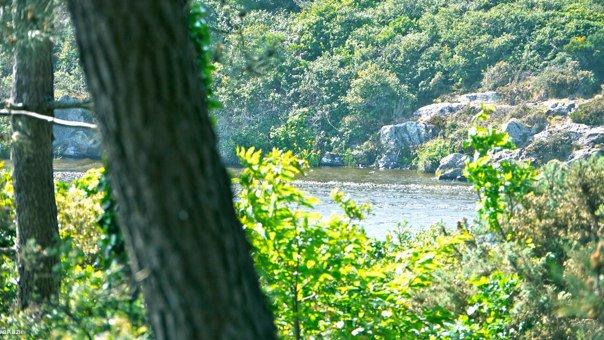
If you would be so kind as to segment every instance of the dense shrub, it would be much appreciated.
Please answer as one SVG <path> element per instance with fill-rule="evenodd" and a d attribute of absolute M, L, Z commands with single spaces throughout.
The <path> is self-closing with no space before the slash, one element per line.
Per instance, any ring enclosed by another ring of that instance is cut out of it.
<path fill-rule="evenodd" d="M 566 60 L 552 62 L 538 72 L 534 73 L 526 72 L 515 78 L 515 80 L 504 84 L 496 90 L 502 94 L 503 98 L 511 103 L 519 104 L 528 101 L 544 100 L 550 98 L 586 98 L 596 93 L 601 82 L 596 79 L 594 72 L 580 69 L 579 62 Z"/>
<path fill-rule="evenodd" d="M 510 63 L 506 61 L 500 61 L 495 64 L 487 69 L 484 74 L 483 78 L 481 82 L 481 86 L 486 90 L 496 90 L 501 87 L 511 83 L 517 79 L 518 75 L 518 70 L 515 66 Z"/>
<path fill-rule="evenodd" d="M 146 338 L 149 334 L 143 304 L 124 261 L 114 261 L 108 258 L 106 249 L 104 222 L 106 212 L 101 205 L 104 197 L 102 169 L 90 171 L 80 178 L 71 183 L 58 183 L 56 193 L 61 241 L 58 248 L 51 250 L 59 253 L 61 260 L 55 274 L 61 277 L 62 283 L 59 295 L 48 304 L 23 311 L 17 311 L 15 305 L 17 274 L 14 259 L 0 254 L 0 329 L 26 332 L 28 338 L 85 338 L 102 337 L 132 339 L 137 338 Z M 10 186 L 10 175 L 3 171 L 4 186 L 1 192 L 0 206 L 4 214 L 12 211 L 12 190 Z M 7 230 L 14 230 L 13 220 L 5 220 L 0 227 L 0 235 L 4 236 Z M 13 238 L 3 238 L 4 246 L 12 246 Z"/>
<path fill-rule="evenodd" d="M 593 125 L 604 125 L 604 95 L 600 95 L 593 99 L 588 102 L 581 105 L 575 111 L 571 112 L 570 117 L 573 122 L 584 124 Z"/>
<path fill-rule="evenodd" d="M 382 241 L 369 240 L 359 225 L 368 207 L 356 204 L 336 189 L 331 196 L 342 208 L 343 214 L 327 218 L 310 211 L 316 200 L 291 185 L 295 175 L 304 170 L 304 165 L 289 152 L 272 151 L 263 157 L 260 151 L 240 149 L 239 154 L 245 166 L 238 180 L 242 188 L 237 205 L 241 219 L 253 246 L 253 255 L 262 285 L 271 302 L 281 337 L 296 337 L 327 336 L 341 338 L 364 336 L 375 338 L 496 338 L 509 337 L 516 331 L 512 328 L 514 299 L 520 288 L 520 278 L 506 268 L 495 270 L 497 262 L 492 263 L 490 271 L 464 267 L 464 261 L 484 261 L 484 253 L 476 251 L 477 246 L 486 247 L 491 243 L 481 243 L 463 227 L 453 235 L 438 226 L 413 236 L 401 228 Z"/>
<path fill-rule="evenodd" d="M 362 144 L 346 150 L 343 155 L 344 162 L 348 165 L 355 166 L 359 166 L 363 167 L 370 166 L 374 164 L 377 157 L 379 148 L 377 139 L 377 135 L 376 137 L 366 141 Z"/>
<path fill-rule="evenodd" d="M 588 161 L 575 163 L 570 166 L 557 162 L 550 163 L 543 170 L 533 192 L 523 202 L 523 208 L 514 215 L 509 224 L 510 231 L 515 235 L 516 249 L 524 249 L 524 254 L 519 251 L 510 254 L 510 258 L 520 274 L 525 278 L 523 286 L 524 293 L 519 302 L 522 312 L 516 323 L 531 325 L 526 334 L 532 338 L 590 338 L 604 331 L 604 314 L 600 258 L 604 227 L 604 192 L 601 184 L 604 179 L 604 160 L 595 158 Z"/>
<path fill-rule="evenodd" d="M 441 159 L 451 153 L 452 150 L 450 142 L 442 138 L 437 138 L 421 145 L 416 151 L 416 157 L 413 162 L 414 164 L 420 171 L 428 173 L 433 173 L 439 165 Z"/>
<path fill-rule="evenodd" d="M 551 65 L 547 67 L 534 78 L 535 96 L 540 99 L 551 98 L 580 97 L 587 97 L 594 94 L 598 88 L 598 84 L 595 79 L 592 71 L 580 70 L 578 62 L 571 61 L 559 64 Z"/>

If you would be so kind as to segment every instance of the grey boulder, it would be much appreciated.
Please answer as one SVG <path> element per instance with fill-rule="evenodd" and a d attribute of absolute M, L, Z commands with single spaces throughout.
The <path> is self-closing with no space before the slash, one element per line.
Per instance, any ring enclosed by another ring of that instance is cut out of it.
<path fill-rule="evenodd" d="M 547 115 L 560 116 L 567 116 L 576 109 L 578 105 L 577 101 L 573 100 L 565 99 L 556 99 L 545 102 L 546 112 Z"/>
<path fill-rule="evenodd" d="M 53 142 L 53 149 L 55 156 L 70 158 L 88 158 L 99 159 L 101 154 L 100 137 L 98 130 L 82 128 L 54 125 L 53 130 L 54 139 Z M 55 117 L 66 120 L 91 123 L 95 123 L 92 113 L 84 109 L 66 109 L 62 110 L 54 110 Z"/>
<path fill-rule="evenodd" d="M 545 130 L 533 136 L 531 142 L 523 149 L 518 153 L 519 159 L 525 160 L 529 160 L 535 165 L 540 166 L 552 160 L 569 161 L 588 158 L 592 155 L 601 154 L 604 147 L 604 127 L 591 127 L 587 125 L 566 121 L 566 122 L 549 127 Z"/>
<path fill-rule="evenodd" d="M 414 115 L 419 122 L 428 122 L 434 119 L 435 117 L 442 118 L 448 117 L 455 114 L 464 108 L 467 104 L 457 103 L 437 103 L 425 106 L 424 106 L 415 111 Z"/>
<path fill-rule="evenodd" d="M 320 161 L 320 165 L 322 166 L 335 167 L 339 167 L 344 165 L 344 163 L 343 158 L 339 155 L 334 153 L 328 152 L 326 152 L 323 156 Z"/>
<path fill-rule="evenodd" d="M 531 136 L 532 132 L 531 128 L 523 123 L 519 120 L 515 118 L 512 118 L 502 126 L 502 130 L 508 133 L 512 141 L 517 147 L 521 147 L 525 145 Z"/>
<path fill-rule="evenodd" d="M 410 150 L 418 146 L 432 138 L 434 134 L 432 126 L 424 123 L 412 121 L 399 124 L 383 126 L 380 130 L 380 142 L 382 153 L 377 162 L 378 167 L 382 169 L 390 169 L 400 167 L 402 164 L 401 160 L 404 156 L 409 154 Z"/>
<path fill-rule="evenodd" d="M 463 175 L 463 170 L 465 166 L 465 162 L 469 160 L 469 156 L 459 153 L 453 153 L 441 159 L 440 163 L 436 171 L 436 175 L 439 180 L 465 180 L 465 177 Z"/>

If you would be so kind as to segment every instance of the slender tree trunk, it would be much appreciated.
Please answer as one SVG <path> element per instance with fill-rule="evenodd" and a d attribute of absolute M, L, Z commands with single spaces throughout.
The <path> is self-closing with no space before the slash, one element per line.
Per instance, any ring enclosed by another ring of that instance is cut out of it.
<path fill-rule="evenodd" d="M 119 216 L 134 274 L 142 284 L 150 318 L 156 338 L 193 339 L 235 338 L 240 339 L 274 339 L 275 332 L 272 317 L 258 283 L 243 230 L 235 215 L 229 179 L 216 151 L 215 138 L 207 112 L 203 86 L 195 64 L 186 24 L 185 1 L 72 0 L 69 4 L 76 30 L 84 71 L 95 102 L 105 150 L 109 160 L 112 185 L 120 205 Z"/>
<path fill-rule="evenodd" d="M 18 293 L 20 307 L 24 308 L 30 305 L 44 302 L 58 291 L 59 281 L 53 274 L 53 267 L 58 261 L 57 256 L 47 254 L 48 249 L 54 246 L 58 238 L 57 212 L 54 193 L 52 160 L 52 126 L 47 122 L 23 116 L 12 116 L 13 131 L 11 157 L 14 165 L 13 174 L 17 227 L 17 245 L 19 278 Z M 17 0 L 15 23 L 19 36 L 15 52 L 14 75 L 11 99 L 12 103 L 21 103 L 30 111 L 52 116 L 52 110 L 48 107 L 54 96 L 52 56 L 52 44 L 49 37 L 42 35 L 28 38 L 28 32 L 47 30 L 51 17 L 51 1 Z M 27 250 L 26 243 L 34 241 L 38 248 L 33 252 Z"/>

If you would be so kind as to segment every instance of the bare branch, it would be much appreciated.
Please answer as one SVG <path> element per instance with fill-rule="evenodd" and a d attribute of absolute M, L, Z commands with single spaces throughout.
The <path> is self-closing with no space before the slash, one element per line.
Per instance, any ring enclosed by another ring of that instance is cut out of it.
<path fill-rule="evenodd" d="M 18 104 L 13 103 L 9 100 L 8 99 L 1 102 L 0 103 L 0 109 L 4 108 L 9 109 L 19 110 L 24 109 L 24 105 L 20 103 Z"/>
<path fill-rule="evenodd" d="M 33 112 L 23 110 L 1 109 L 0 112 L 0 116 L 6 116 L 21 115 L 42 120 L 58 125 L 70 127 L 84 128 L 93 129 L 97 129 L 97 125 L 95 124 L 83 122 L 71 121 L 57 118 Z"/>

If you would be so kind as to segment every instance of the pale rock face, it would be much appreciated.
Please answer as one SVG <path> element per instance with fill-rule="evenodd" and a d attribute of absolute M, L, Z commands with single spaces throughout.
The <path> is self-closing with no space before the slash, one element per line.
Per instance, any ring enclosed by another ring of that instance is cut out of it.
<path fill-rule="evenodd" d="M 495 161 L 510 160 L 531 161 L 533 165 L 540 166 L 551 160 L 570 162 L 580 159 L 585 159 L 594 155 L 604 155 L 604 126 L 594 127 L 572 122 L 568 116 L 583 102 L 579 99 L 552 99 L 548 101 L 528 104 L 539 110 L 545 108 L 547 116 L 558 116 L 552 122 L 545 118 L 533 122 L 530 127 L 517 118 L 511 119 L 501 126 L 502 130 L 508 133 L 517 148 L 513 150 L 499 150 L 492 155 Z M 495 103 L 500 111 L 504 108 L 512 109 L 515 107 L 501 103 L 499 94 L 493 91 L 459 95 L 453 102 L 437 103 L 421 107 L 413 113 L 413 120 L 399 124 L 382 126 L 380 133 L 381 154 L 376 164 L 379 168 L 401 168 L 401 159 L 410 155 L 410 151 L 435 137 L 437 132 L 435 118 L 448 118 L 458 115 L 466 108 L 478 108 L 484 103 Z M 463 180 L 462 170 L 468 157 L 461 154 L 452 154 L 442 160 L 436 172 L 440 179 Z"/>
<path fill-rule="evenodd" d="M 457 100 L 461 103 L 475 103 L 479 102 L 486 103 L 494 103 L 499 102 L 500 96 L 497 92 L 493 91 L 489 91 L 485 92 L 471 93 L 460 95 Z"/>
<path fill-rule="evenodd" d="M 535 135 L 527 146 L 519 151 L 518 158 L 522 160 L 529 160 L 535 165 L 540 166 L 554 159 L 562 161 L 573 161 L 579 159 L 584 159 L 596 154 L 602 154 L 604 147 L 604 126 L 595 127 L 566 121 L 562 123 L 554 125 Z"/>
<path fill-rule="evenodd" d="M 55 125 L 53 128 L 54 141 L 53 139 L 53 149 L 55 156 L 71 158 L 91 158 L 96 159 L 100 158 L 101 153 L 100 136 L 98 130 L 70 127 Z M 55 117 L 66 120 L 95 123 L 91 112 L 83 109 L 67 109 L 65 110 L 54 110 Z"/>
<path fill-rule="evenodd" d="M 401 158 L 412 149 L 418 146 L 432 138 L 434 134 L 432 127 L 427 124 L 413 121 L 409 121 L 401 124 L 383 126 L 380 131 L 380 142 L 383 152 L 377 163 L 378 167 L 382 169 L 387 169 L 396 168 L 401 166 Z"/>
<path fill-rule="evenodd" d="M 414 112 L 414 116 L 417 117 L 418 122 L 427 122 L 436 117 L 447 117 L 455 114 L 464 108 L 467 104 L 457 103 L 436 103 L 419 108 L 418 110 Z"/>
<path fill-rule="evenodd" d="M 550 100 L 545 102 L 546 112 L 548 115 L 557 116 L 568 116 L 572 112 L 578 107 L 578 103 L 576 100 L 562 99 L 556 99 Z"/>
<path fill-rule="evenodd" d="M 469 156 L 459 153 L 453 153 L 441 159 L 440 164 L 436 171 L 436 174 L 439 180 L 466 180 L 463 176 L 463 170 L 465 166 L 465 162 L 469 160 Z"/>
<path fill-rule="evenodd" d="M 509 121 L 502 125 L 501 129 L 509 134 L 512 141 L 517 147 L 521 147 L 525 145 L 528 140 L 531 136 L 531 128 L 523 123 L 519 120 L 515 118 L 509 119 Z"/>

